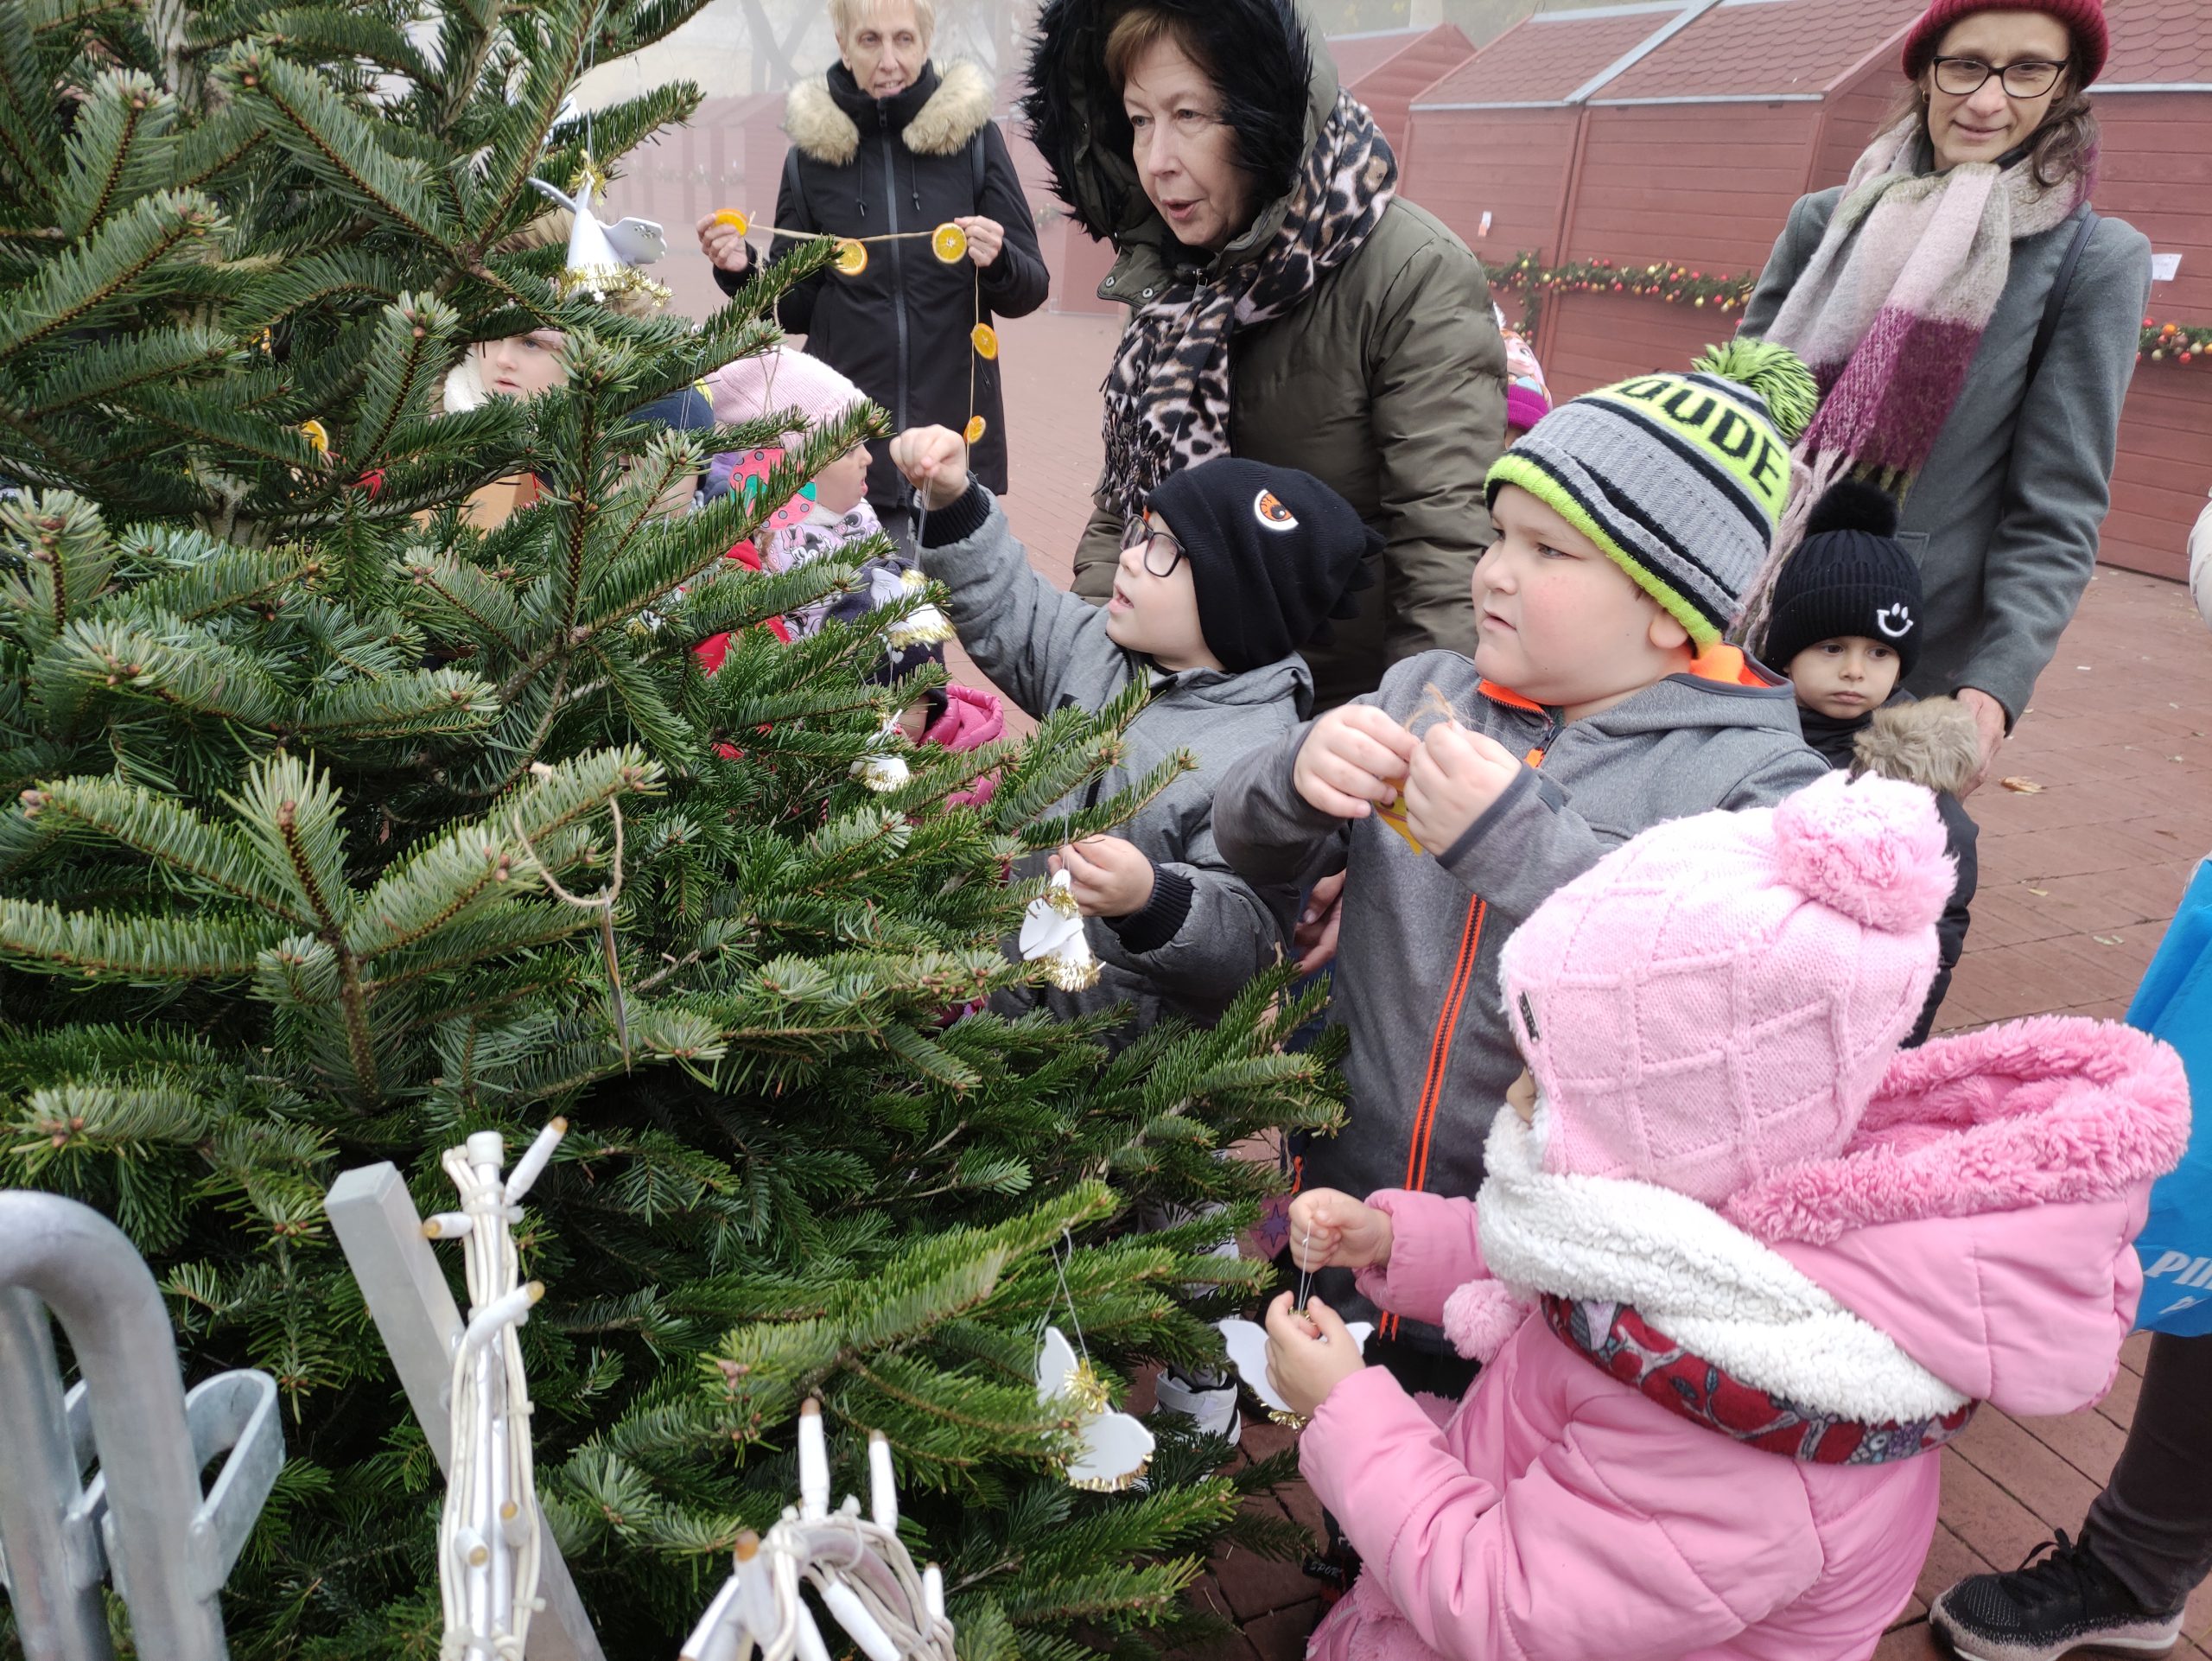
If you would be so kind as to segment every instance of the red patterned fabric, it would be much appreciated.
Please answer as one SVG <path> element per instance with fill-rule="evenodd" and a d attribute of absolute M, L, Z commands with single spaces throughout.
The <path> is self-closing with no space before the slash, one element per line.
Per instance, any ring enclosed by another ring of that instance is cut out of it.
<path fill-rule="evenodd" d="M 1924 1421 L 1868 1424 L 1845 1420 L 1745 1384 L 1656 1330 L 1629 1305 L 1568 1300 L 1548 1293 L 1539 1299 L 1543 1319 L 1556 1334 L 1593 1365 L 1669 1410 L 1731 1439 L 1805 1462 L 1837 1465 L 1883 1463 L 1916 1456 L 1952 1440 L 1963 1431 L 1979 1403 L 1971 1402 L 1949 1415 Z"/>

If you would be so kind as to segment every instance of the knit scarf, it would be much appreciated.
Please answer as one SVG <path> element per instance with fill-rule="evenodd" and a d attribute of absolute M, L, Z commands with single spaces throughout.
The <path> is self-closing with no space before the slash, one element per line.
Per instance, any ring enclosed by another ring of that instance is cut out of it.
<path fill-rule="evenodd" d="M 1797 352 L 1815 373 L 1823 395 L 1820 410 L 1796 447 L 1803 468 L 1766 568 L 1755 581 L 1744 614 L 1747 634 L 1763 626 L 1774 576 L 1802 537 L 1805 517 L 1828 486 L 1848 473 L 1872 479 L 1901 498 L 1927 461 L 1962 391 L 1985 330 L 2008 281 L 2014 241 L 2056 228 L 2072 215 L 2090 188 L 2087 172 L 2045 187 L 2027 156 L 2004 166 L 1969 162 L 1935 175 L 1917 171 L 1924 137 L 1916 115 L 1879 134 L 1859 159 L 1821 243 L 1765 334 Z"/>
<path fill-rule="evenodd" d="M 1135 312 L 1103 387 L 1106 461 L 1100 494 L 1134 517 L 1153 489 L 1169 474 L 1226 453 L 1230 395 L 1229 342 L 1232 333 L 1284 315 L 1306 298 L 1324 274 L 1351 258 L 1375 229 L 1395 190 L 1396 160 L 1368 111 L 1348 94 L 1342 93 L 1292 188 L 1282 224 L 1258 256 L 1219 272 L 1181 279 Z"/>

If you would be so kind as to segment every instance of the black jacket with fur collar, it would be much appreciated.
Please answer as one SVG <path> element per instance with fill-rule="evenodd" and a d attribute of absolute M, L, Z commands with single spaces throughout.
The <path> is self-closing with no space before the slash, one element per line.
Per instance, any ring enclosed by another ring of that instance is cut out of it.
<path fill-rule="evenodd" d="M 991 118 L 992 87 L 980 68 L 956 61 L 941 76 L 931 64 L 906 92 L 881 101 L 867 97 L 842 63 L 789 94 L 785 126 L 793 143 L 779 191 L 775 224 L 791 230 L 858 238 L 930 229 L 956 218 L 982 213 L 1005 226 L 1006 247 L 976 284 L 972 263 L 941 264 L 924 239 L 868 244 L 868 266 L 856 277 L 827 271 L 790 292 L 779 306 L 784 328 L 806 336 L 807 351 L 841 371 L 890 413 L 898 428 L 933 423 L 960 430 L 974 412 L 988 423 L 973 456 L 973 471 L 995 493 L 1007 489 L 1007 462 L 999 366 L 976 354 L 970 336 L 976 323 L 1029 314 L 1046 300 L 1048 281 L 1033 218 L 1003 136 Z M 868 497 L 880 511 L 911 500 L 880 442 L 873 446 Z M 732 294 L 742 279 L 717 270 L 717 282 Z M 793 239 L 779 236 L 770 258 L 789 252 Z"/>

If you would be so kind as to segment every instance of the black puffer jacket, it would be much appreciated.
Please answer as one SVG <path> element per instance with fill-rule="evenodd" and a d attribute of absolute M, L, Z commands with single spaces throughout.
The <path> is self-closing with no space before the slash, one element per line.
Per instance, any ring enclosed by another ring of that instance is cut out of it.
<path fill-rule="evenodd" d="M 785 126 L 793 143 L 779 190 L 776 224 L 788 230 L 859 238 L 929 229 L 957 218 L 982 213 L 1005 226 L 1006 247 L 976 286 L 971 262 L 940 263 L 924 239 L 869 244 L 868 268 L 856 278 L 827 271 L 790 293 L 779 309 L 784 328 L 806 336 L 807 351 L 839 370 L 888 411 L 899 427 L 936 423 L 960 430 L 973 410 L 988 423 L 972 469 L 995 493 L 1007 489 L 1007 455 L 998 364 L 976 356 L 970 337 L 976 321 L 1029 315 L 1046 299 L 1048 282 L 1033 221 L 1003 136 L 991 118 L 991 86 L 976 66 L 956 62 L 942 76 L 929 64 L 912 87 L 888 100 L 869 99 L 842 63 L 791 92 Z M 878 509 L 905 506 L 912 495 L 875 443 L 868 493 Z M 717 283 L 732 294 L 743 279 L 717 270 Z M 793 239 L 778 236 L 770 258 L 790 251 Z"/>
<path fill-rule="evenodd" d="M 1847 720 L 1830 717 L 1801 705 L 1798 713 L 1805 741 L 1834 767 L 1853 769 L 1924 786 L 1934 792 L 1956 870 L 1955 888 L 1937 926 L 1940 964 L 1919 1017 L 1904 1044 L 1914 1047 L 1926 1041 L 1962 952 L 1978 879 L 1978 826 L 1955 793 L 1967 786 L 1980 765 L 1979 739 L 1972 715 L 1950 697 L 1916 701 L 1901 690 L 1880 710 Z"/>

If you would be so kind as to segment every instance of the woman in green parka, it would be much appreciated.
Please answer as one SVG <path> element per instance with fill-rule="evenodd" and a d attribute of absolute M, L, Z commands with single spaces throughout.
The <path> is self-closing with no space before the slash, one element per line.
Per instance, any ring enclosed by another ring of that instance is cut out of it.
<path fill-rule="evenodd" d="M 1482 480 L 1504 442 L 1505 357 L 1480 264 L 1442 223 L 1396 195 L 1396 160 L 1365 109 L 1339 90 L 1335 67 L 1290 0 L 1051 0 L 1040 19 L 1025 113 L 1081 228 L 1116 245 L 1120 257 L 1098 292 L 1131 309 L 1104 391 L 1106 460 L 1092 519 L 1076 556 L 1076 590 L 1101 603 L 1108 597 L 1126 523 L 1166 475 L 1224 453 L 1307 470 L 1344 495 L 1386 542 L 1359 615 L 1308 652 L 1322 709 L 1374 690 L 1392 662 L 1439 646 L 1472 653 L 1471 569 L 1491 537 Z"/>

